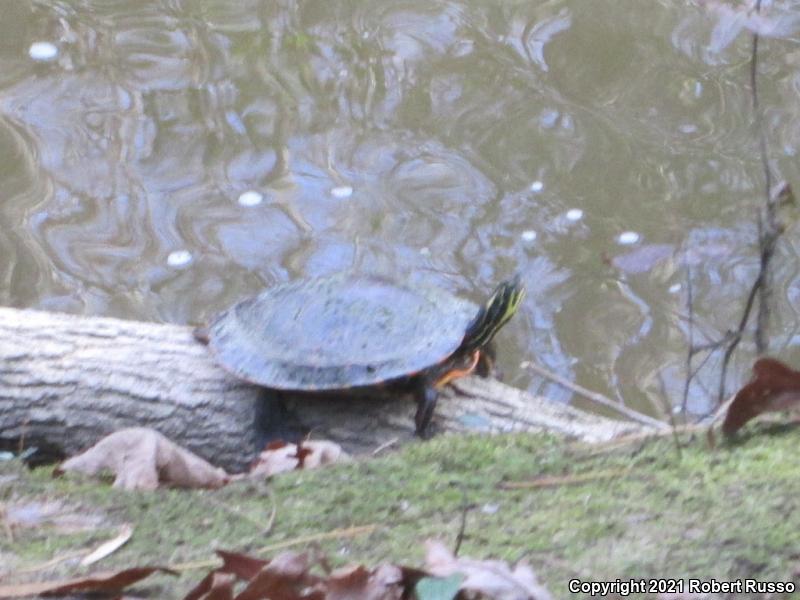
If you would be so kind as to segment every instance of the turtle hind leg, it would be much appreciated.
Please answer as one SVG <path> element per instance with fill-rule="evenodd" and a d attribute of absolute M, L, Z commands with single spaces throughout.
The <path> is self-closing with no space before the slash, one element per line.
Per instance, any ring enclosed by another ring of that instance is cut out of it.
<path fill-rule="evenodd" d="M 414 393 L 417 404 L 417 410 L 415 416 L 416 435 L 423 439 L 427 439 L 431 437 L 430 426 L 438 398 L 438 391 L 428 378 L 422 377 L 417 385 Z"/>

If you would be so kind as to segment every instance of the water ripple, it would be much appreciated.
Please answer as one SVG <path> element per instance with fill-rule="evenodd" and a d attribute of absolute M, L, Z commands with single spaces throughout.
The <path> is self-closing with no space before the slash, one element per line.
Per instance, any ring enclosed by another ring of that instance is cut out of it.
<path fill-rule="evenodd" d="M 498 280 L 520 271 L 530 290 L 522 314 L 504 332 L 500 361 L 512 380 L 567 401 L 568 394 L 533 379 L 517 365 L 533 356 L 591 386 L 656 412 L 663 376 L 680 372 L 686 346 L 685 272 L 692 271 L 698 333 L 713 338 L 733 323 L 757 268 L 754 215 L 763 184 L 746 70 L 752 29 L 771 35 L 760 56 L 764 126 L 772 163 L 790 182 L 797 178 L 796 154 L 800 143 L 800 62 L 792 45 L 797 21 L 790 3 L 774 3 L 766 24 L 736 15 L 720 17 L 697 3 L 661 2 L 623 5 L 606 0 L 591 9 L 570 0 L 541 3 L 373 1 L 314 3 L 210 0 L 202 2 L 100 0 L 86 2 L 10 3 L 0 22 L 0 253 L 0 300 L 5 304 L 176 322 L 196 321 L 268 283 L 347 269 L 394 272 L 411 281 L 426 279 L 480 301 Z M 775 326 L 781 345 L 794 344 L 798 323 L 797 251 L 792 235 L 785 238 L 776 275 Z M 640 235 L 639 253 L 614 265 L 620 233 Z M 58 51 L 50 60 L 34 60 L 29 49 L 38 42 Z"/>

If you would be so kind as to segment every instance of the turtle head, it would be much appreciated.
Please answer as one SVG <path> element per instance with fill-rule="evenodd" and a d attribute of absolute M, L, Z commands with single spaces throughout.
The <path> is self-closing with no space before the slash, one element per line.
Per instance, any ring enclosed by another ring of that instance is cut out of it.
<path fill-rule="evenodd" d="M 495 335 L 514 315 L 525 296 L 525 288 L 517 274 L 515 277 L 498 285 L 490 297 L 480 309 L 478 313 L 466 330 L 462 347 L 465 351 L 470 352 L 480 349 L 490 343 Z"/>

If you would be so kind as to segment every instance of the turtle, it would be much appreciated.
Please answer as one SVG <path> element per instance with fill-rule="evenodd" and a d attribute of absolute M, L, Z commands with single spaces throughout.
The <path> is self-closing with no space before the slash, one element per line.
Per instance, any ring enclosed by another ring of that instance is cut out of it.
<path fill-rule="evenodd" d="M 279 284 L 235 304 L 212 319 L 206 327 L 196 330 L 195 336 L 209 346 L 217 362 L 236 377 L 274 391 L 322 394 L 369 393 L 387 390 L 412 393 L 418 402 L 415 420 L 416 435 L 426 438 L 440 389 L 454 379 L 472 372 L 481 359 L 482 354 L 491 356 L 490 343 L 497 332 L 515 314 L 526 292 L 519 275 L 498 285 L 486 302 L 479 307 L 438 287 L 411 285 L 388 276 L 340 273 L 332 275 Z"/>

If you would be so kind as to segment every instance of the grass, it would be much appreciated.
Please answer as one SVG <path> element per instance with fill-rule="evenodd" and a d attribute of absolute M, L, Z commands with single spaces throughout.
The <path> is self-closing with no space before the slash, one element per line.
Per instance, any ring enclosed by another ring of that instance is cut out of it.
<path fill-rule="evenodd" d="M 239 483 L 217 491 L 160 490 L 146 493 L 124 493 L 98 482 L 51 478 L 48 470 L 27 471 L 12 463 L 0 464 L 0 500 L 10 509 L 35 503 L 57 503 L 60 515 L 94 516 L 90 527 L 70 529 L 56 518 L 0 536 L 0 565 L 9 565 L 5 582 L 60 577 L 83 572 L 69 560 L 24 576 L 10 574 L 76 550 L 87 550 L 114 536 L 119 523 L 132 523 L 136 531 L 129 543 L 93 568 L 97 570 L 148 564 L 169 565 L 213 559 L 214 548 L 252 552 L 269 545 L 291 543 L 326 532 L 362 525 L 375 525 L 371 533 L 296 544 L 295 549 L 320 548 L 334 565 L 358 561 L 372 566 L 384 560 L 422 565 L 425 539 L 436 536 L 453 546 L 466 506 L 467 514 L 461 556 L 529 561 L 556 598 L 567 597 L 569 579 L 600 580 L 660 578 L 796 580 L 800 574 L 800 471 L 796 451 L 800 431 L 754 424 L 739 443 L 710 449 L 704 437 L 685 438 L 679 455 L 671 438 L 637 441 L 618 446 L 594 447 L 570 443 L 545 435 L 441 437 L 425 443 L 417 443 L 388 456 L 277 477 L 269 484 Z M 207 568 L 182 571 L 180 578 L 154 577 L 138 591 L 162 598 L 179 597 L 207 573 Z M 551 478 L 532 487 L 505 488 L 542 477 Z M 273 528 L 265 531 L 274 510 Z"/>

